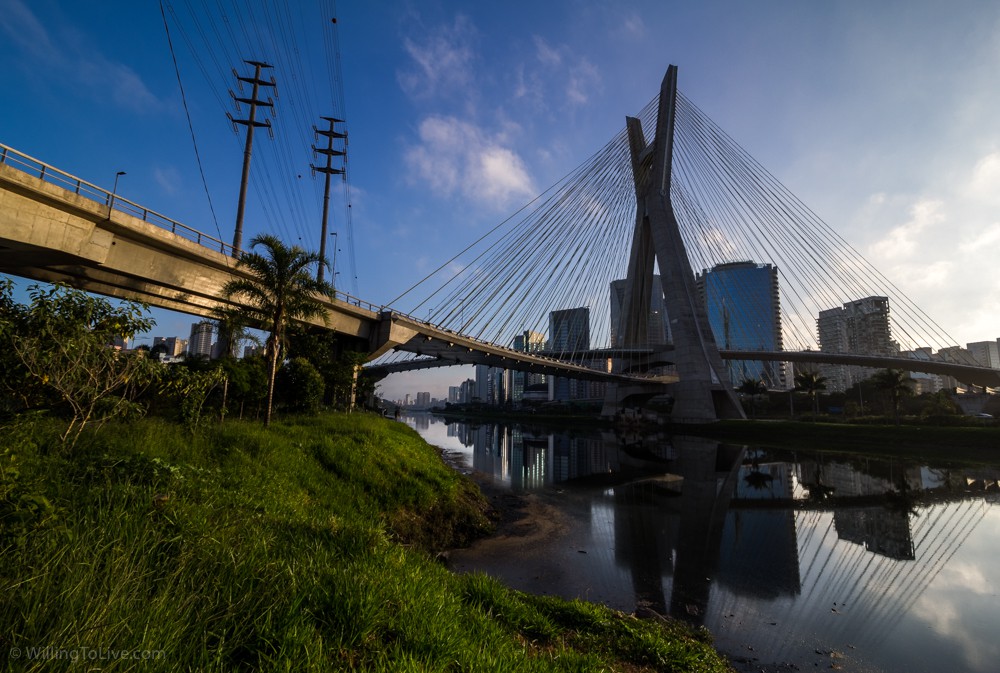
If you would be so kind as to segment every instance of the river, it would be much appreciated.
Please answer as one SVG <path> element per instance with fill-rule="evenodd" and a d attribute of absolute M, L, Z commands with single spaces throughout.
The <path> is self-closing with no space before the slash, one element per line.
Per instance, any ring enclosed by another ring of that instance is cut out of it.
<path fill-rule="evenodd" d="M 625 436 L 611 432 L 554 432 L 503 425 L 450 423 L 426 414 L 404 417 L 429 442 L 446 450 L 467 469 L 487 475 L 496 485 L 524 496 L 533 515 L 518 530 L 452 553 L 451 566 L 458 572 L 483 571 L 520 590 L 599 602 L 627 612 L 645 607 L 710 629 L 718 649 L 732 658 L 739 671 L 836 669 L 887 673 L 994 672 L 1000 668 L 1000 452 L 996 466 L 968 468 L 923 462 L 853 457 L 832 452 L 772 450 L 689 437 Z"/>

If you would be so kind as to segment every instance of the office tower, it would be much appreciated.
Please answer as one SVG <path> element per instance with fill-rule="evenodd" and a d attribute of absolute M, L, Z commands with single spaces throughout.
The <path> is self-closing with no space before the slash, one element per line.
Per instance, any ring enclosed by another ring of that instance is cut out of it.
<path fill-rule="evenodd" d="M 978 364 L 985 367 L 1000 369 L 1000 350 L 996 341 L 985 341 L 983 342 L 975 342 L 967 344 L 967 349 Z"/>
<path fill-rule="evenodd" d="M 549 315 L 549 350 L 556 357 L 579 362 L 585 361 L 584 353 L 590 349 L 590 333 L 589 322 L 590 312 L 588 307 L 552 311 Z M 583 382 L 563 377 L 549 377 L 549 396 L 551 400 L 565 401 L 571 399 L 577 399 L 585 396 Z"/>
<path fill-rule="evenodd" d="M 720 264 L 697 275 L 698 289 L 704 303 L 716 344 L 720 350 L 763 351 L 781 351 L 783 347 L 781 324 L 778 274 L 776 266 L 748 261 Z M 730 359 L 725 361 L 733 386 L 738 387 L 746 380 L 762 380 L 768 388 L 785 388 L 785 363 L 776 362 Z"/>
<path fill-rule="evenodd" d="M 519 404 L 523 401 L 524 392 L 528 386 L 546 383 L 545 375 L 515 370 L 508 370 L 508 379 L 507 388 L 509 392 L 509 401 L 514 404 Z M 527 353 L 537 353 L 545 350 L 545 338 L 543 334 L 531 331 L 526 331 L 514 337 L 511 347 L 515 350 Z"/>
<path fill-rule="evenodd" d="M 589 322 L 590 312 L 588 307 L 551 311 L 549 315 L 549 350 L 558 356 L 559 354 L 570 355 L 589 350 L 590 346 L 590 335 Z"/>
<path fill-rule="evenodd" d="M 654 348 L 670 343 L 670 333 L 669 324 L 662 287 L 659 275 L 654 275 L 652 283 L 652 293 L 647 324 L 647 341 L 649 346 Z M 622 324 L 621 323 L 627 284 L 626 279 L 612 281 L 610 288 L 611 348 L 623 346 Z"/>

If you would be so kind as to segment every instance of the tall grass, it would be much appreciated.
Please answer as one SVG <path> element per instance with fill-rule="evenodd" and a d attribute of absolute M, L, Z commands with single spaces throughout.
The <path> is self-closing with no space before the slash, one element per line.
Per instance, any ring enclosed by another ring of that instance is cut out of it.
<path fill-rule="evenodd" d="M 17 445 L 17 470 L 5 472 L 7 511 L 22 511 L 10 503 L 46 498 L 55 515 L 3 519 L 0 532 L 0 656 L 6 670 L 51 671 L 93 669 L 112 671 L 354 670 L 415 671 L 726 670 L 711 648 L 683 628 L 644 622 L 595 606 L 525 596 L 481 575 L 455 576 L 425 553 L 488 528 L 481 497 L 407 427 L 375 417 L 334 415 L 275 423 L 268 432 L 251 423 L 226 423 L 193 438 L 180 427 L 151 419 L 83 438 L 71 455 L 61 455 L 43 438 L 53 434 L 42 420 L 28 433 L 6 433 L 7 447 Z"/>

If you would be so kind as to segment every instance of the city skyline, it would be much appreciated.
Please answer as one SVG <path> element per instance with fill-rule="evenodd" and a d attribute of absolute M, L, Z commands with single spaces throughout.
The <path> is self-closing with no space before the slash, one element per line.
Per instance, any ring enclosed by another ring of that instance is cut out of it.
<path fill-rule="evenodd" d="M 1000 241 L 996 185 L 1000 179 L 1000 92 L 992 83 L 1000 62 L 1000 7 L 986 4 L 957 8 L 932 1 L 823 6 L 781 1 L 760 9 L 733 1 L 709 6 L 669 6 L 656 2 L 520 4 L 512 8 L 441 2 L 419 7 L 394 0 L 376 4 L 320 3 L 307 18 L 318 26 L 337 16 L 344 100 L 331 88 L 329 63 L 303 40 L 303 54 L 316 59 L 315 88 L 323 92 L 321 109 L 310 110 L 301 133 L 344 107 L 350 136 L 353 248 L 347 244 L 346 205 L 338 192 L 333 221 L 341 286 L 351 291 L 355 274 L 360 296 L 377 304 L 390 301 L 467 242 L 514 211 L 586 158 L 652 97 L 668 63 L 679 64 L 682 90 L 953 336 L 959 345 L 1000 336 L 1000 287 L 989 283 Z M 112 1 L 94 7 L 54 0 L 0 0 L 0 54 L 7 66 L 0 75 L 8 104 L 0 111 L 0 141 L 108 189 L 121 171 L 118 194 L 228 241 L 231 237 L 243 144 L 224 113 L 238 114 L 226 89 L 237 87 L 231 69 L 244 73 L 246 52 L 216 65 L 194 56 L 181 31 L 197 32 L 181 6 L 167 16 L 187 101 L 182 100 L 162 18 L 156 6 Z M 250 195 L 245 236 L 285 226 L 275 214 L 286 210 L 312 226 L 288 229 L 283 238 L 317 248 L 322 181 L 311 179 L 307 152 L 280 178 L 267 160 L 275 143 L 261 133 L 251 174 L 304 193 L 306 203 L 285 208 L 280 187 Z M 282 63 L 277 63 L 276 135 L 298 118 L 288 111 L 298 92 Z M 186 335 L 192 317 L 158 312 L 156 334 Z M 199 140 L 200 170 L 190 140 Z M 441 386 L 462 376 L 445 372 Z"/>

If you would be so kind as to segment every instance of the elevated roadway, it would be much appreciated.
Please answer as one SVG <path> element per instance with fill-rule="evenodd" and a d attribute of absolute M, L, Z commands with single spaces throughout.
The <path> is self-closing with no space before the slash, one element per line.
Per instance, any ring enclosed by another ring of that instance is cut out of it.
<path fill-rule="evenodd" d="M 236 267 L 232 246 L 0 144 L 0 272 L 44 282 L 57 282 L 102 295 L 132 300 L 193 315 L 214 318 L 219 308 L 235 306 L 221 292 L 226 282 L 244 273 Z M 327 310 L 326 320 L 315 318 L 310 324 L 335 331 L 353 341 L 352 349 L 367 351 L 372 359 L 394 348 L 437 358 L 451 364 L 479 364 L 614 382 L 636 381 L 638 377 L 610 374 L 555 359 L 516 351 L 446 330 L 407 315 L 337 292 L 334 298 L 320 297 Z"/>

